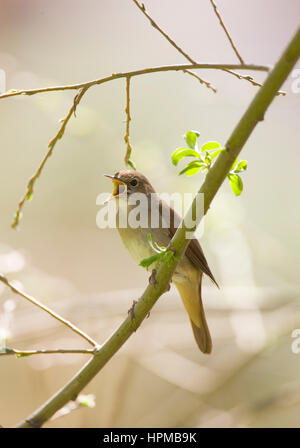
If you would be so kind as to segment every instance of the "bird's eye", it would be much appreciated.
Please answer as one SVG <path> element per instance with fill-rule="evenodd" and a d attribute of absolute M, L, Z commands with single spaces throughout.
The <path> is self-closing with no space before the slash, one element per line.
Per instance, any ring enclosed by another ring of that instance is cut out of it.
<path fill-rule="evenodd" d="M 133 179 L 130 181 L 130 185 L 134 187 L 136 186 L 138 182 L 137 179 Z"/>

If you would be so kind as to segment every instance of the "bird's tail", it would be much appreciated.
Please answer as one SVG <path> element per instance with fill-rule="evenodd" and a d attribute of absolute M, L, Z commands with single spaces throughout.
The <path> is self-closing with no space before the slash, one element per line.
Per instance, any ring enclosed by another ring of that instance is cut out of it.
<path fill-rule="evenodd" d="M 182 283 L 174 282 L 181 296 L 184 305 L 189 315 L 190 320 L 195 340 L 199 348 L 202 352 L 206 354 L 210 354 L 212 350 L 212 341 L 210 333 L 206 319 L 204 310 L 202 302 L 201 289 L 202 277 L 201 273 L 197 292 L 193 287 L 192 283 Z"/>

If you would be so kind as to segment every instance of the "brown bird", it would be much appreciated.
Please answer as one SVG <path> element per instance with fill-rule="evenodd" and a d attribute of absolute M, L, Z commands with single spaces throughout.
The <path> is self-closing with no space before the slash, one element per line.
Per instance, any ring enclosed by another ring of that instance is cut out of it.
<path fill-rule="evenodd" d="M 161 246 L 167 247 L 181 220 L 178 214 L 168 204 L 161 200 L 146 177 L 137 171 L 130 170 L 118 171 L 114 176 L 105 175 L 115 183 L 111 198 L 116 198 L 118 207 L 117 212 L 117 225 L 122 241 L 134 260 L 139 264 L 141 260 L 156 254 L 149 243 L 148 235 L 151 234 L 152 241 Z M 218 286 L 216 281 L 210 269 L 198 240 L 192 239 L 184 255 L 177 266 L 172 279 L 179 292 L 185 308 L 189 316 L 194 336 L 200 350 L 208 355 L 212 350 L 212 342 L 203 307 L 201 295 L 201 287 L 203 272 Z M 130 213 L 137 205 L 131 199 L 133 193 L 143 193 L 145 200 L 139 202 L 140 215 L 148 216 L 145 226 L 133 226 L 129 219 Z M 151 220 L 151 214 L 157 207 L 160 225 L 153 227 Z M 165 216 L 171 216 L 166 228 L 164 224 Z"/>

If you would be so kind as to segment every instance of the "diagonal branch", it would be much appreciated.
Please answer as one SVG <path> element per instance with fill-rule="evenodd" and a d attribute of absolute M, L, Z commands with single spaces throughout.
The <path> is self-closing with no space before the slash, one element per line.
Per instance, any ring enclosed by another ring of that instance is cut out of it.
<path fill-rule="evenodd" d="M 74 332 L 83 338 L 87 341 L 94 347 L 98 347 L 97 341 L 95 341 L 85 333 L 82 331 L 69 321 L 65 319 L 55 312 L 48 307 L 43 304 L 33 297 L 26 294 L 22 291 L 9 282 L 7 278 L 0 273 L 0 281 L 10 288 L 12 292 L 24 298 L 34 305 L 46 312 L 60 322 L 69 328 Z"/>
<path fill-rule="evenodd" d="M 182 48 L 178 46 L 174 40 L 166 33 L 162 30 L 149 14 L 146 11 L 145 6 L 140 4 L 137 0 L 132 0 L 135 4 L 149 21 L 152 26 L 163 35 L 168 42 L 181 54 L 190 62 L 193 64 L 196 64 L 195 60 L 192 59 Z"/>
<path fill-rule="evenodd" d="M 185 222 L 194 222 L 191 218 L 196 216 L 199 220 L 195 224 L 195 229 L 202 218 L 195 213 L 197 202 L 196 197 L 182 222 L 182 226 L 178 228 L 171 242 L 171 246 L 175 253 L 169 263 L 162 263 L 157 271 L 155 284 L 150 282 L 134 309 L 135 318 L 133 323 L 129 315 L 113 334 L 95 353 L 94 357 L 60 390 L 56 393 L 44 404 L 18 425 L 18 427 L 40 427 L 63 406 L 71 400 L 76 398 L 78 394 L 95 376 L 121 347 L 141 324 L 160 296 L 166 291 L 180 257 L 183 255 L 190 241 L 186 239 L 186 231 L 192 229 L 185 227 Z M 226 150 L 221 153 L 207 175 L 198 193 L 204 194 L 204 214 L 208 211 L 210 204 L 229 172 L 234 161 L 239 154 L 258 123 L 264 118 L 265 113 L 275 97 L 278 90 L 289 75 L 300 56 L 300 27 L 296 34 L 254 98 L 232 133 L 225 146 Z"/>
<path fill-rule="evenodd" d="M 220 14 L 214 1 L 215 0 L 210 0 L 210 2 L 213 8 L 215 13 L 218 18 L 221 25 L 235 53 L 241 64 L 245 63 L 243 59 L 238 51 L 236 46 L 233 41 L 228 31 Z M 258 81 L 254 81 L 252 77 L 248 76 L 240 75 L 240 74 L 228 69 L 226 69 L 222 70 L 232 75 L 241 80 L 245 80 L 251 83 L 253 86 L 260 87 L 262 86 L 262 84 L 257 82 Z M 276 95 L 286 95 L 286 92 L 282 91 L 278 91 Z"/>
<path fill-rule="evenodd" d="M 226 27 L 219 12 L 215 3 L 214 0 L 210 0 L 210 2 L 213 8 L 215 13 L 219 20 L 220 24 L 224 31 L 235 53 L 241 64 L 244 64 L 244 61 L 237 49 Z"/>
<path fill-rule="evenodd" d="M 19 224 L 21 216 L 22 210 L 26 201 L 31 199 L 33 195 L 34 191 L 34 187 L 36 182 L 42 171 L 46 163 L 50 157 L 58 140 L 61 139 L 65 131 L 67 125 L 73 113 L 75 114 L 76 108 L 83 96 L 87 90 L 87 87 L 82 87 L 79 93 L 75 97 L 72 105 L 65 118 L 61 120 L 62 123 L 60 128 L 54 138 L 49 142 L 48 147 L 48 151 L 44 157 L 42 161 L 34 175 L 29 179 L 26 192 L 19 202 L 18 204 L 18 208 L 15 214 L 12 224 L 11 223 L 12 228 L 16 228 Z"/>
<path fill-rule="evenodd" d="M 196 74 L 193 72 L 189 70 L 183 70 L 184 73 L 186 73 L 195 78 L 201 83 L 199 84 L 204 84 L 207 88 L 211 90 L 215 93 L 217 93 L 217 92 L 216 88 L 213 87 L 210 82 L 207 81 L 200 77 Z"/>

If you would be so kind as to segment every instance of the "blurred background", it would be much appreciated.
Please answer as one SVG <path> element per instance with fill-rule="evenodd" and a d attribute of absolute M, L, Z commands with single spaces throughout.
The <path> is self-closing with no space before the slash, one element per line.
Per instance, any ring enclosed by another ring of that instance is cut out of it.
<path fill-rule="evenodd" d="M 48 427 L 177 427 L 299 426 L 300 396 L 300 355 L 292 351 L 292 331 L 300 327 L 299 140 L 300 93 L 293 93 L 291 76 L 284 85 L 287 95 L 277 97 L 243 150 L 242 159 L 248 160 L 248 171 L 243 175 L 244 193 L 238 198 L 233 195 L 227 182 L 218 194 L 206 218 L 201 243 L 211 268 L 221 287 L 219 291 L 206 280 L 203 295 L 214 344 L 212 356 L 202 355 L 195 344 L 188 319 L 175 289 L 162 296 L 143 325 L 83 392 L 95 395 L 96 407 L 83 407 L 47 422 Z M 112 174 L 123 167 L 125 123 L 125 80 L 117 80 L 88 90 L 37 183 L 33 200 L 25 205 L 24 216 L 18 231 L 12 230 L 10 224 L 26 185 L 47 150 L 48 141 L 57 133 L 60 118 L 65 116 L 73 100 L 74 92 L 57 92 L 1 99 L 0 141 L 1 149 L 0 176 L 0 271 L 26 291 L 70 320 L 102 344 L 125 317 L 133 299 L 138 298 L 147 284 L 149 274 L 133 262 L 122 245 L 117 230 L 101 230 L 96 227 L 97 195 L 112 188 L 102 174 Z M 159 65 L 186 63 L 185 59 L 151 26 L 132 1 L 0 0 L 0 68 L 6 72 L 6 90 L 78 83 L 118 72 Z M 172 151 L 183 144 L 183 134 L 190 129 L 200 130 L 200 143 L 214 139 L 224 144 L 258 88 L 223 72 L 197 71 L 218 89 L 217 95 L 188 75 L 181 73 L 159 73 L 131 79 L 131 139 L 134 161 L 159 192 L 196 192 L 204 175 L 182 178 L 170 161 Z M 229 0 L 216 3 L 245 62 L 270 65 L 275 63 L 299 25 L 300 1 L 271 0 L 246 2 Z M 87 361 L 87 355 L 41 355 L 18 359 L 9 355 L 1 357 L 0 406 L 0 425 L 14 425 L 38 407 L 69 379 Z M 151 0 L 145 3 L 147 10 L 164 30 L 197 61 L 207 63 L 237 63 L 236 58 L 208 1 Z M 0 284 L 0 345 L 21 349 L 86 347 L 83 340 Z M 262 82 L 266 74 L 252 72 L 254 79 Z"/>

